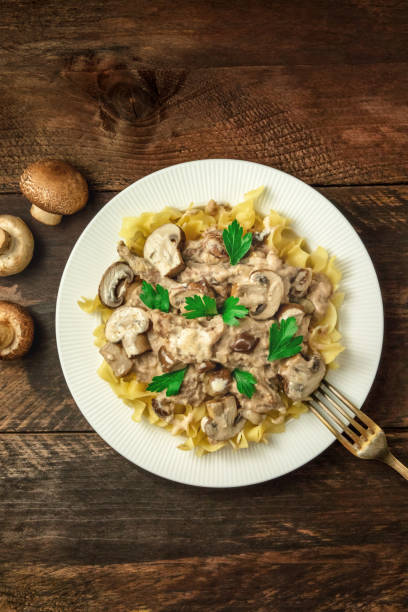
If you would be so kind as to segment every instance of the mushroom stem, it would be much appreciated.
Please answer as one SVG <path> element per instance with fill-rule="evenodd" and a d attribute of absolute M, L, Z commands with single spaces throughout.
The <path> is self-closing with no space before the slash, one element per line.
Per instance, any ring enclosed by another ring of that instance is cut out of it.
<path fill-rule="evenodd" d="M 4 253 L 9 247 L 11 240 L 11 235 L 5 230 L 1 228 L 0 229 L 0 255 Z"/>
<path fill-rule="evenodd" d="M 0 321 L 0 350 L 2 350 L 10 346 L 14 338 L 14 332 L 12 327 L 3 321 Z"/>
<path fill-rule="evenodd" d="M 47 225 L 54 226 L 60 223 L 63 215 L 51 213 L 45 211 L 33 204 L 30 210 L 31 215 L 38 221 Z"/>

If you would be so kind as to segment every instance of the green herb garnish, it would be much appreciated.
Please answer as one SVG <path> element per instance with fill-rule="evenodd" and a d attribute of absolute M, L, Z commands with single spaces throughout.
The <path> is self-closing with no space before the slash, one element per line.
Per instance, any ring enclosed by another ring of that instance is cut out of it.
<path fill-rule="evenodd" d="M 231 326 L 235 326 L 239 325 L 239 319 L 243 318 L 247 315 L 249 311 L 246 307 L 242 305 L 238 305 L 239 298 L 231 296 L 224 302 L 222 309 L 222 314 L 223 320 L 226 324 Z"/>
<path fill-rule="evenodd" d="M 166 396 L 172 396 L 178 394 L 186 372 L 187 368 L 183 368 L 183 369 L 157 376 L 153 377 L 152 381 L 148 384 L 147 389 L 148 391 L 157 392 L 164 391 L 162 390 L 167 389 Z"/>
<path fill-rule="evenodd" d="M 278 323 L 273 323 L 270 328 L 270 335 L 268 360 L 272 361 L 290 357 L 298 354 L 301 350 L 301 345 L 303 341 L 303 336 L 294 336 L 298 330 L 295 317 L 290 317 L 286 319 L 282 319 L 279 327 Z"/>
<path fill-rule="evenodd" d="M 245 395 L 251 399 L 255 391 L 255 386 L 258 380 L 249 372 L 237 369 L 234 369 L 232 374 L 235 379 L 237 386 L 239 392 Z"/>
<path fill-rule="evenodd" d="M 169 296 L 168 291 L 159 284 L 156 285 L 156 289 L 150 284 L 143 280 L 142 286 L 142 290 L 140 293 L 140 298 L 147 307 L 151 309 L 156 309 L 160 310 L 164 312 L 169 312 L 170 305 L 169 300 Z"/>
<path fill-rule="evenodd" d="M 215 299 L 205 295 L 203 296 L 195 295 L 191 297 L 186 297 L 185 302 L 185 308 L 186 312 L 182 314 L 187 318 L 190 319 L 206 316 L 213 316 L 218 314 L 216 303 Z"/>
<path fill-rule="evenodd" d="M 236 219 L 224 230 L 222 235 L 225 247 L 230 258 L 231 265 L 236 265 L 248 251 L 250 249 L 252 242 L 252 233 L 247 233 L 244 237 L 243 233 L 243 229 Z"/>
<path fill-rule="evenodd" d="M 218 314 L 222 314 L 223 321 L 228 325 L 235 326 L 239 324 L 238 319 L 244 317 L 249 313 L 248 309 L 242 305 L 238 305 L 239 298 L 231 296 L 225 301 L 222 307 L 221 313 L 218 312 L 215 299 L 205 295 L 204 296 L 194 295 L 195 296 L 185 298 L 185 308 L 186 312 L 182 315 L 189 319 L 207 316 L 214 316 Z"/>

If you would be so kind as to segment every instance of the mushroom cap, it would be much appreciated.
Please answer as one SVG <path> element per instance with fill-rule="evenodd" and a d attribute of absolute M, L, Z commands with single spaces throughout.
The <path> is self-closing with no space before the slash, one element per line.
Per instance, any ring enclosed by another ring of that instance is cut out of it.
<path fill-rule="evenodd" d="M 0 322 L 12 327 L 14 333 L 14 337 L 10 345 L 0 350 L 0 359 L 5 360 L 12 360 L 23 356 L 31 347 L 34 335 L 34 325 L 32 317 L 26 309 L 19 305 L 6 301 L 0 301 Z"/>
<path fill-rule="evenodd" d="M 30 230 L 23 220 L 12 215 L 0 215 L 0 228 L 6 232 L 11 237 L 5 249 L 0 255 L 0 276 L 7 276 L 19 273 L 27 267 L 32 258 L 34 246 L 34 239 Z"/>
<path fill-rule="evenodd" d="M 62 160 L 46 159 L 32 164 L 24 170 L 20 178 L 20 188 L 23 194 L 31 203 L 45 211 L 53 214 L 68 215 L 73 214 L 84 207 L 88 198 L 88 187 L 83 175 L 70 164 Z"/>

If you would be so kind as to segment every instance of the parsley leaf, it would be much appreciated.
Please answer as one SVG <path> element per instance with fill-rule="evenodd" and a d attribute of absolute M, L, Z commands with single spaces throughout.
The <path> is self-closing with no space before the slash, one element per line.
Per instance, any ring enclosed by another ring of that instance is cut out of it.
<path fill-rule="evenodd" d="M 248 251 L 250 249 L 252 242 L 252 233 L 248 233 L 243 237 L 243 229 L 236 219 L 222 232 L 223 240 L 228 254 L 230 258 L 231 265 L 236 265 Z"/>
<path fill-rule="evenodd" d="M 150 284 L 143 280 L 142 286 L 142 290 L 140 293 L 140 298 L 145 305 L 151 309 L 156 309 L 160 310 L 164 312 L 169 312 L 170 305 L 169 302 L 169 296 L 168 291 L 159 284 L 156 285 L 156 289 Z"/>
<path fill-rule="evenodd" d="M 268 360 L 270 361 L 277 360 L 293 356 L 301 351 L 301 345 L 303 341 L 303 336 L 294 336 L 298 329 L 295 317 L 290 317 L 286 319 L 282 319 L 279 327 L 278 323 L 273 323 L 270 328 L 270 335 Z"/>
<path fill-rule="evenodd" d="M 199 317 L 217 315 L 218 313 L 215 299 L 205 295 L 203 296 L 195 295 L 191 297 L 186 297 L 185 302 L 185 308 L 186 312 L 182 314 L 187 318 L 191 319 Z"/>
<path fill-rule="evenodd" d="M 255 387 L 257 380 L 251 373 L 243 370 L 234 369 L 232 374 L 235 379 L 237 386 L 239 392 L 245 395 L 249 398 L 251 398 L 255 391 Z"/>
<path fill-rule="evenodd" d="M 243 318 L 247 315 L 249 311 L 246 307 L 242 305 L 238 305 L 239 298 L 230 295 L 224 303 L 222 309 L 222 313 L 223 321 L 227 324 L 231 326 L 236 326 L 240 324 L 238 319 Z"/>
<path fill-rule="evenodd" d="M 167 388 L 166 396 L 172 396 L 178 394 L 186 372 L 187 368 L 183 368 L 183 369 L 157 376 L 154 376 L 151 382 L 147 385 L 147 391 L 158 392 L 162 391 Z"/>

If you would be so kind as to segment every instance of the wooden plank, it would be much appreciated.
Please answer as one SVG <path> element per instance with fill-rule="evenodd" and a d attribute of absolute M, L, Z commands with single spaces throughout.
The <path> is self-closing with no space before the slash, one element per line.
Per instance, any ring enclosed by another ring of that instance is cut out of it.
<path fill-rule="evenodd" d="M 117 190 L 150 172 L 177 163 L 195 159 L 225 157 L 245 159 L 264 163 L 287 171 L 310 183 L 332 185 L 406 182 L 408 151 L 406 92 L 408 88 L 407 63 L 349 64 L 309 66 L 233 67 L 187 71 L 183 69 L 155 67 L 134 61 L 127 50 L 80 51 L 67 47 L 64 51 L 31 56 L 3 54 L 0 76 L 9 85 L 0 92 L 0 151 L 2 162 L 0 169 L 0 192 L 16 191 L 20 173 L 31 161 L 44 157 L 65 157 L 82 169 L 95 188 Z"/>
<path fill-rule="evenodd" d="M 237 1 L 218 0 L 209 4 L 185 0 L 170 3 L 165 0 L 110 1 L 89 0 L 83 5 L 79 17 L 75 0 L 49 0 L 48 4 L 36 3 L 31 6 L 22 0 L 2 0 L 2 22 L 5 33 L 3 48 L 12 56 L 15 51 L 20 55 L 59 55 L 65 52 L 68 45 L 74 50 L 94 52 L 100 49 L 123 49 L 131 57 L 136 56 L 140 61 L 192 67 L 213 66 L 253 65 L 292 64 L 317 65 L 324 61 L 329 64 L 407 61 L 408 54 L 405 42 L 407 15 L 405 3 L 389 0 L 348 0 L 336 3 L 322 0 L 306 3 L 302 0 L 274 0 Z"/>
<path fill-rule="evenodd" d="M 253 487 L 226 491 L 197 489 L 168 482 L 141 471 L 108 448 L 95 434 L 4 434 L 0 436 L 1 477 L 0 516 L 0 600 L 3 610 L 79 611 L 180 610 L 373 610 L 406 610 L 408 543 L 406 481 L 383 464 L 354 459 L 338 443 L 308 465 L 281 479 Z M 389 435 L 391 447 L 407 463 L 408 432 Z"/>
<path fill-rule="evenodd" d="M 20 195 L 1 195 L 0 200 L 0 214 L 13 212 L 27 221 L 35 234 L 36 250 L 33 262 L 21 275 L 1 279 L 0 299 L 9 299 L 30 307 L 37 323 L 37 335 L 32 352 L 22 361 L 1 364 L 0 394 L 9 400 L 2 405 L 0 413 L 0 430 L 25 431 L 55 431 L 90 430 L 76 407 L 66 387 L 58 361 L 54 332 L 55 301 L 61 275 L 68 256 L 78 236 L 94 215 L 113 194 L 96 192 L 84 211 L 70 218 L 65 218 L 59 227 L 49 228 L 34 221 L 29 215 L 27 203 Z M 383 292 L 386 318 L 386 332 L 383 356 L 377 380 L 365 409 L 384 426 L 408 426 L 408 380 L 406 374 L 405 338 L 408 334 L 406 307 L 408 268 L 408 186 L 360 187 L 320 189 L 320 191 L 335 203 L 356 228 L 367 247 L 378 272 Z"/>

